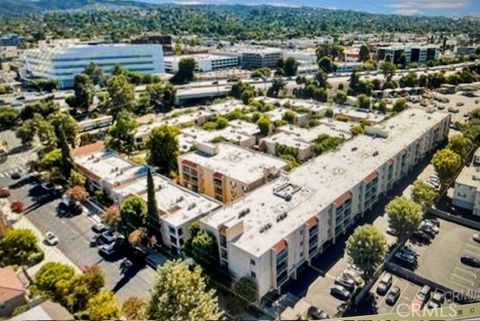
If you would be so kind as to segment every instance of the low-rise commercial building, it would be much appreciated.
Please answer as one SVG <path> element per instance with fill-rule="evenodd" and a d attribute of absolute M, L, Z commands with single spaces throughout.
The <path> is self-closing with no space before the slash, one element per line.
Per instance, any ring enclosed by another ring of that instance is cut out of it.
<path fill-rule="evenodd" d="M 196 65 L 196 70 L 200 72 L 207 72 L 225 69 L 239 67 L 239 58 L 235 56 L 227 56 L 208 54 L 201 54 L 199 55 L 173 56 L 169 56 L 164 58 L 165 70 L 166 72 L 175 73 L 178 71 L 180 61 L 185 58 L 194 58 Z"/>
<path fill-rule="evenodd" d="M 437 60 L 440 55 L 440 51 L 438 47 L 433 46 L 411 45 L 394 45 L 396 46 L 381 47 L 377 49 L 377 59 L 381 61 L 389 59 L 396 64 L 400 63 L 402 59 L 401 57 L 404 56 L 406 64 L 413 63 L 419 63 L 423 64 L 429 61 Z"/>
<path fill-rule="evenodd" d="M 440 112 L 432 112 L 421 109 L 409 109 L 371 131 L 375 136 L 361 135 L 345 143 L 336 151 L 325 153 L 238 200 L 227 205 L 201 220 L 203 227 L 217 238 L 221 265 L 229 270 L 235 280 L 246 276 L 256 282 L 260 298 L 271 291 L 280 291 L 282 286 L 291 278 L 296 278 L 298 269 L 324 251 L 328 244 L 333 243 L 342 235 L 349 232 L 354 224 L 372 207 L 381 195 L 392 189 L 394 183 L 408 175 L 415 165 L 447 137 L 451 115 Z"/>
<path fill-rule="evenodd" d="M 473 160 L 471 165 L 465 167 L 455 181 L 452 203 L 455 206 L 469 210 L 471 210 L 474 215 L 480 215 L 480 149 L 477 150 L 474 155 Z"/>
<path fill-rule="evenodd" d="M 219 55 L 225 55 L 238 57 L 240 60 L 240 65 L 244 68 L 250 69 L 254 69 L 263 67 L 267 67 L 271 68 L 275 67 L 280 59 L 283 59 L 283 53 L 282 49 L 278 48 L 271 47 L 249 46 L 236 46 L 227 48 L 218 52 Z"/>
<path fill-rule="evenodd" d="M 207 195 L 223 202 L 230 202 L 259 187 L 270 181 L 279 175 L 281 170 L 287 168 L 287 163 L 281 159 L 268 155 L 250 150 L 231 144 L 224 143 L 216 144 L 208 144 L 205 143 L 197 145 L 197 151 L 184 154 L 178 157 L 178 163 L 180 184 L 194 191 Z"/>
<path fill-rule="evenodd" d="M 47 46 L 36 49 L 28 50 L 25 55 L 25 65 L 21 73 L 28 78 L 41 78 L 58 80 L 61 88 L 65 88 L 72 87 L 75 75 L 81 73 L 89 64 L 94 63 L 102 68 L 105 73 L 109 74 L 115 65 L 120 65 L 129 71 L 147 74 L 164 73 L 163 53 L 161 45 L 151 44 L 101 44 L 97 45 L 75 44 L 63 46 Z"/>
<path fill-rule="evenodd" d="M 105 128 L 111 126 L 113 122 L 113 117 L 109 115 L 105 115 L 97 118 L 92 119 L 88 119 L 78 122 L 79 130 L 80 132 L 84 132 L 96 129 Z"/>

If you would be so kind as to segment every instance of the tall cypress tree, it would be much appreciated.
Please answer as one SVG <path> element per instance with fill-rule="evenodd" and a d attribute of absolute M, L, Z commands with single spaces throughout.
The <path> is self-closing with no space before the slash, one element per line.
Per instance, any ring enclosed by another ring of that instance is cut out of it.
<path fill-rule="evenodd" d="M 149 166 L 147 174 L 147 210 L 148 208 L 147 217 L 147 221 L 150 231 L 158 236 L 160 232 L 160 225 L 158 211 L 155 194 L 155 188 L 154 184 L 153 177 L 150 167 Z"/>
<path fill-rule="evenodd" d="M 64 130 L 62 125 L 61 125 L 57 127 L 58 148 L 61 150 L 62 158 L 62 169 L 65 180 L 67 180 L 70 178 L 72 170 L 74 166 L 73 161 L 70 154 L 70 149 L 68 145 Z"/>

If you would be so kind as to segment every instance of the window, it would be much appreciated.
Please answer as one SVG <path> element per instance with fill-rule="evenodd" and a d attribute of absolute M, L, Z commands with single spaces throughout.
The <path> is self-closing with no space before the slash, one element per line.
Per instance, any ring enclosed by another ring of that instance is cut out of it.
<path fill-rule="evenodd" d="M 176 232 L 176 231 L 173 227 L 169 226 L 169 232 L 170 234 L 174 234 L 175 236 Z"/>
<path fill-rule="evenodd" d="M 250 264 L 254 266 L 256 265 L 254 264 L 256 264 L 254 259 L 250 259 Z"/>
<path fill-rule="evenodd" d="M 251 272 L 251 277 L 254 279 L 256 279 L 256 273 L 252 271 Z"/>
<path fill-rule="evenodd" d="M 180 236 L 184 235 L 183 234 L 183 230 L 181 227 L 177 230 L 177 234 Z"/>

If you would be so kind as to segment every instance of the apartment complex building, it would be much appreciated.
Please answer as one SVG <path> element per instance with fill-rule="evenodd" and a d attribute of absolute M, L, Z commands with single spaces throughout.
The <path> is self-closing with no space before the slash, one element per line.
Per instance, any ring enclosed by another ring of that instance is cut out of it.
<path fill-rule="evenodd" d="M 436 60 L 440 57 L 440 52 L 439 48 L 433 46 L 405 45 L 400 45 L 398 46 L 381 47 L 377 49 L 377 58 L 380 62 L 389 58 L 393 62 L 397 64 L 400 62 L 402 56 L 404 55 L 406 60 L 406 64 L 413 63 L 421 63 L 423 64 L 431 60 Z"/>
<path fill-rule="evenodd" d="M 239 66 L 239 58 L 235 56 L 229 56 L 206 54 L 200 54 L 198 55 L 170 56 L 164 58 L 165 68 L 166 72 L 174 73 L 178 71 L 180 61 L 185 58 L 194 58 L 196 66 L 196 70 L 202 72 L 207 72 L 237 67 Z"/>
<path fill-rule="evenodd" d="M 480 149 L 477 149 L 474 155 L 473 160 L 471 165 L 465 167 L 455 181 L 454 190 L 452 201 L 453 205 L 464 209 L 471 210 L 474 215 L 480 215 Z"/>
<path fill-rule="evenodd" d="M 103 144 L 94 144 L 81 147 L 74 151 L 74 159 L 80 172 L 87 178 L 87 187 L 92 190 L 101 190 L 118 205 L 130 195 L 138 195 L 147 201 L 147 173 L 148 167 L 144 165 L 137 165 L 128 161 L 112 151 L 103 149 Z M 184 242 L 189 238 L 189 226 L 201 217 L 205 216 L 221 206 L 221 203 L 175 184 L 165 177 L 155 174 L 153 178 L 155 189 L 155 194 L 160 220 L 162 240 L 165 246 L 175 251 L 179 251 Z"/>
<path fill-rule="evenodd" d="M 260 298 L 271 291 L 278 291 L 291 278 L 295 278 L 299 267 L 310 262 L 312 258 L 322 253 L 328 244 L 335 243 L 339 236 L 349 232 L 355 223 L 373 206 L 380 196 L 390 190 L 396 182 L 406 176 L 421 159 L 447 137 L 450 120 L 450 114 L 412 108 L 368 131 L 370 135 L 360 135 L 346 142 L 336 151 L 323 154 L 300 167 L 259 188 L 255 191 L 201 219 L 202 227 L 216 236 L 219 248 L 220 263 L 237 279 L 247 277 L 256 282 Z"/>
<path fill-rule="evenodd" d="M 226 203 L 234 200 L 274 179 L 279 175 L 281 170 L 287 168 L 287 163 L 281 159 L 247 149 L 232 144 L 222 143 L 216 144 L 198 143 L 195 151 L 178 156 L 178 163 L 180 184 L 196 192 L 204 194 Z"/>
<path fill-rule="evenodd" d="M 85 69 L 90 63 L 94 63 L 102 68 L 105 73 L 109 74 L 115 65 L 120 65 L 129 71 L 147 74 L 164 73 L 163 53 L 161 45 L 153 44 L 101 44 L 97 45 L 77 44 L 64 45 L 46 46 L 36 49 L 28 50 L 25 55 L 25 65 L 22 71 L 23 75 L 28 78 L 42 78 L 58 80 L 61 88 L 69 88 L 73 86 L 74 77 Z"/>

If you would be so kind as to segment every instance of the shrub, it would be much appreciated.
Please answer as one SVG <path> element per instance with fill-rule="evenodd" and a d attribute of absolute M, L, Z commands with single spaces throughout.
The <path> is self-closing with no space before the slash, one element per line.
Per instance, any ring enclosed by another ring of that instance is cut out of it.
<path fill-rule="evenodd" d="M 11 206 L 11 210 L 15 213 L 19 213 L 23 212 L 25 206 L 24 202 L 23 202 L 19 200 L 16 200 L 12 202 L 10 206 Z"/>

